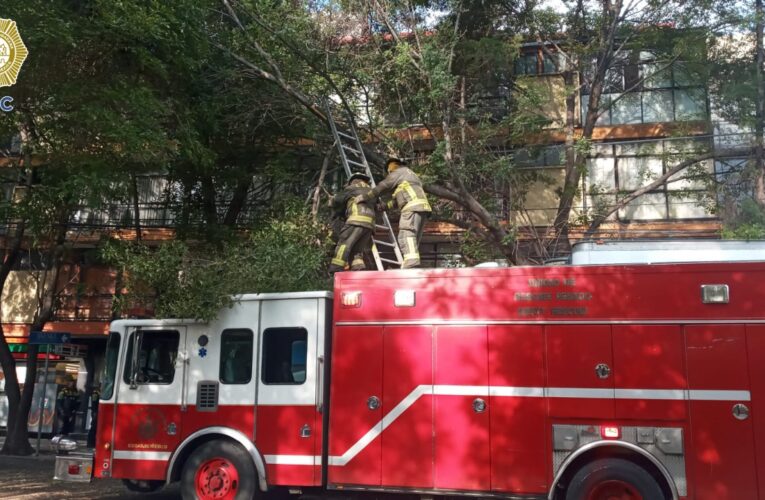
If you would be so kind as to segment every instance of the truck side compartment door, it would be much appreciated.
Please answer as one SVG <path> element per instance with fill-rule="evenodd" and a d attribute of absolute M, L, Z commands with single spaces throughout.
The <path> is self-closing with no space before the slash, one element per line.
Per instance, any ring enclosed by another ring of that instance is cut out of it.
<path fill-rule="evenodd" d="M 751 408 L 747 350 L 746 325 L 691 325 L 685 327 L 691 435 L 690 439 L 692 452 L 686 457 L 690 480 L 688 485 L 696 490 L 689 492 L 689 496 L 701 500 L 725 500 L 757 498 L 752 418 L 745 415 L 742 406 Z"/>
<path fill-rule="evenodd" d="M 381 484 L 381 439 L 383 420 L 382 402 L 383 342 L 383 328 L 379 326 L 337 326 L 334 331 L 332 342 L 330 406 L 328 441 L 328 486 L 333 487 L 340 485 L 354 485 L 377 486 Z"/>
<path fill-rule="evenodd" d="M 655 420 L 667 420 L 684 421 L 687 417 L 687 401 L 682 396 L 687 388 L 685 369 L 684 343 L 682 327 L 678 325 L 613 325 L 612 332 L 614 357 L 615 403 L 616 418 Z"/>
<path fill-rule="evenodd" d="M 753 428 L 757 470 L 756 471 L 760 494 L 760 498 L 765 497 L 765 325 L 746 325 L 747 341 L 748 363 L 750 372 L 751 390 L 751 416 Z"/>
<path fill-rule="evenodd" d="M 552 325 L 546 327 L 546 343 L 548 386 L 548 405 L 550 417 L 605 419 L 614 418 L 614 387 L 611 331 L 611 325 L 585 325 Z"/>
<path fill-rule="evenodd" d="M 387 487 L 400 487 L 432 489 L 434 485 L 433 478 L 433 399 L 432 395 L 433 381 L 433 329 L 429 326 L 391 326 L 384 328 L 384 342 L 383 397 L 382 406 L 387 426 L 382 433 L 382 484 Z"/>
<path fill-rule="evenodd" d="M 539 325 L 489 325 L 488 331 L 491 437 L 491 489 L 500 492 L 544 494 L 548 491 L 547 474 L 548 459 L 545 414 L 546 408 L 543 392 L 545 382 L 544 359 L 544 340 L 543 327 Z"/>
<path fill-rule="evenodd" d="M 435 383 L 434 387 L 435 411 L 435 487 L 441 489 L 476 490 L 486 491 L 490 489 L 490 456 L 489 417 L 491 410 L 489 404 L 487 330 L 487 326 L 438 326 L 435 330 Z"/>

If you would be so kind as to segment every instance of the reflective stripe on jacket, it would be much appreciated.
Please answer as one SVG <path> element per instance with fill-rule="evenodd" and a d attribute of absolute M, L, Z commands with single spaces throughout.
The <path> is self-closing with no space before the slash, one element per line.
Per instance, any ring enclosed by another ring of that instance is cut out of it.
<path fill-rule="evenodd" d="M 359 183 L 347 187 L 336 197 L 334 203 L 335 209 L 339 212 L 344 211 L 345 219 L 346 224 L 364 227 L 370 229 L 374 229 L 375 223 L 375 212 L 373 208 L 374 204 L 374 200 L 357 203 L 353 200 L 356 196 L 364 194 L 369 191 L 369 186 L 364 183 Z"/>
<path fill-rule="evenodd" d="M 378 184 L 374 189 L 367 190 L 364 196 L 366 200 L 375 198 L 382 193 L 392 191 L 392 196 L 397 206 L 401 212 L 431 212 L 432 210 L 424 191 L 421 180 L 413 171 L 406 167 L 401 166 L 387 175 L 385 179 Z"/>

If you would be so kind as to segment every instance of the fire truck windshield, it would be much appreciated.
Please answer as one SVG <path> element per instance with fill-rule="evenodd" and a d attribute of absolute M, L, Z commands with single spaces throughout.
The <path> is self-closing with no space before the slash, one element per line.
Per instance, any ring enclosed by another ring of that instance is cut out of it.
<path fill-rule="evenodd" d="M 107 343 L 105 358 L 105 362 L 104 371 L 101 380 L 101 399 L 108 400 L 112 397 L 114 388 L 121 337 L 119 333 L 115 332 L 110 332 Z"/>

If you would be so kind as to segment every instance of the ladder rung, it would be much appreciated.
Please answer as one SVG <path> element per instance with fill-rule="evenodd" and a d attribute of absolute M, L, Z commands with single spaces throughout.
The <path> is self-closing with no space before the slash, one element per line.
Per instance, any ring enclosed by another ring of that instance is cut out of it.
<path fill-rule="evenodd" d="M 390 227 L 386 225 L 376 224 L 376 229 L 383 229 L 387 230 L 391 229 Z"/>
<path fill-rule="evenodd" d="M 356 138 L 353 136 L 337 130 L 337 134 L 340 136 L 356 141 Z"/>
<path fill-rule="evenodd" d="M 361 154 L 361 152 L 354 148 L 341 144 L 341 148 L 342 147 L 346 150 L 352 152 L 357 155 L 360 156 Z"/>
<path fill-rule="evenodd" d="M 380 240 L 374 240 L 375 244 L 386 245 L 384 246 L 393 247 L 396 245 L 393 243 L 392 243 Z"/>
<path fill-rule="evenodd" d="M 351 164 L 362 167 L 365 167 L 366 169 L 366 165 L 361 163 L 356 162 L 346 158 L 346 161 Z"/>
<path fill-rule="evenodd" d="M 400 262 L 396 260 L 387 259 L 387 258 L 380 257 L 380 259 L 381 261 L 393 264 L 400 265 Z"/>

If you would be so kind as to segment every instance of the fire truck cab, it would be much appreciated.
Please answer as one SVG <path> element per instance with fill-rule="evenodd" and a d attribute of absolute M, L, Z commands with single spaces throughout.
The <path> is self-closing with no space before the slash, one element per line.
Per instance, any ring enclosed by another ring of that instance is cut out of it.
<path fill-rule="evenodd" d="M 765 471 L 765 262 L 448 269 L 338 273 L 333 292 L 244 295 L 209 324 L 182 320 L 122 320 L 114 322 L 108 346 L 108 383 L 103 386 L 93 478 L 124 478 L 132 488 L 149 489 L 180 480 L 184 498 L 246 498 L 273 487 L 288 487 L 293 491 L 357 490 L 396 493 L 563 499 L 746 499 L 762 497 Z"/>

